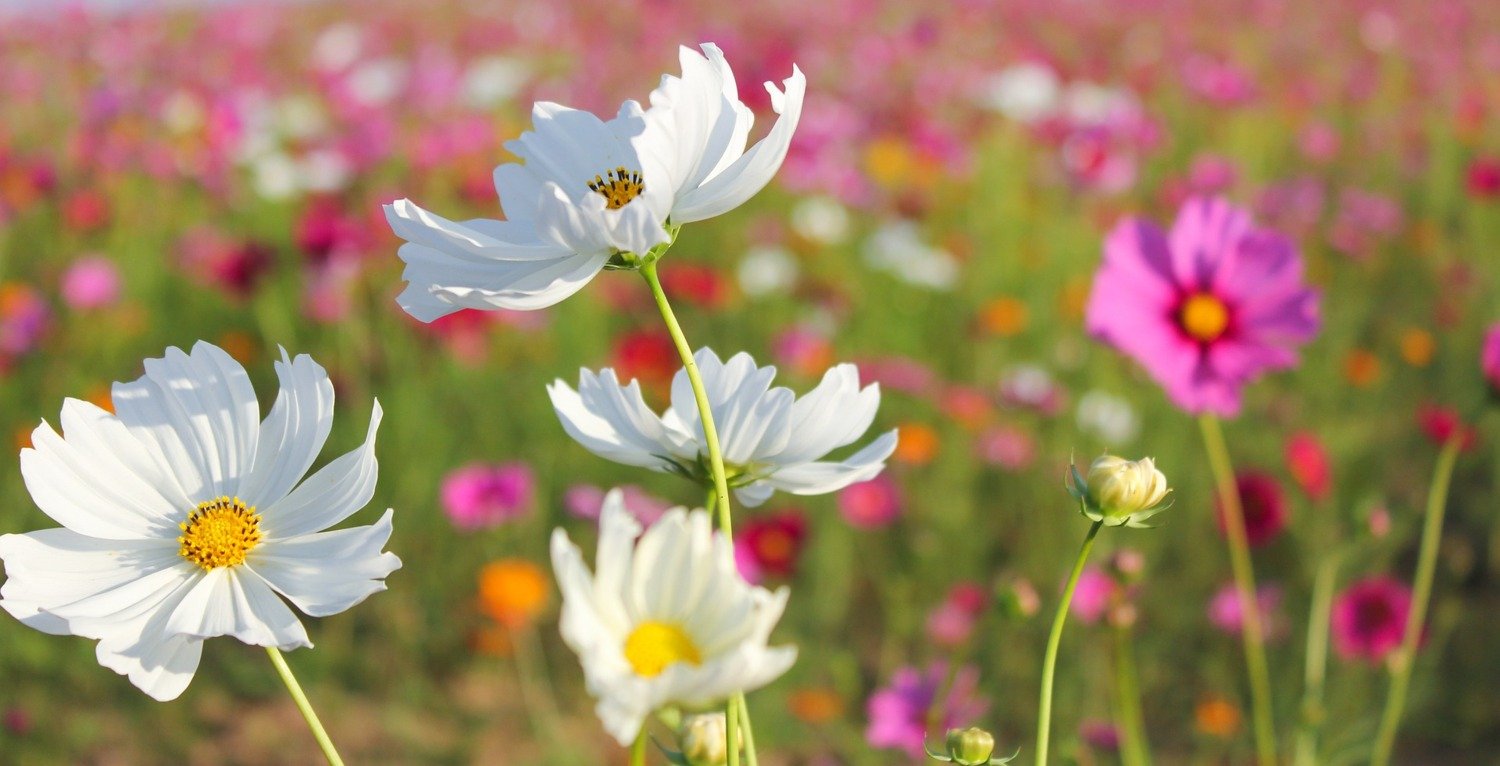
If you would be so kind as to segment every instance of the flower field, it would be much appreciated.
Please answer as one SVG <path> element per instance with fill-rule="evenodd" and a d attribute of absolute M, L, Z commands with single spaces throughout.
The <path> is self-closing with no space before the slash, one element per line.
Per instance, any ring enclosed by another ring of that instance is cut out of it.
<path fill-rule="evenodd" d="M 923 763 L 1232 764 L 1491 764 L 1500 741 L 1500 416 L 1500 134 L 1500 6 L 1484 0 L 1273 2 L 965 0 L 926 8 L 890 0 L 733 3 L 328 0 L 0 10 L 0 435 L 16 456 L 0 469 L 0 763 L 311 763 L 361 763 L 858 765 Z"/>

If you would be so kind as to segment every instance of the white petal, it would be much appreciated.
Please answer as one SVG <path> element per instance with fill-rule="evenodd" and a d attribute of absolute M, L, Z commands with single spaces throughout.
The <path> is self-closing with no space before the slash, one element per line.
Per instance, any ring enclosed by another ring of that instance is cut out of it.
<path fill-rule="evenodd" d="M 791 464 L 818 459 L 833 450 L 851 443 L 863 435 L 873 422 L 880 400 L 879 386 L 873 384 L 860 390 L 857 367 L 851 364 L 840 364 L 829 370 L 815 389 L 799 399 L 792 407 L 790 429 L 792 436 L 786 449 L 776 455 L 776 461 Z"/>
<path fill-rule="evenodd" d="M 591 113 L 548 102 L 537 102 L 533 108 L 533 130 L 506 144 L 506 148 L 524 160 L 528 169 L 540 178 L 558 184 L 572 193 L 581 193 L 596 176 L 622 166 L 630 170 L 640 170 L 640 163 L 626 138 L 645 130 L 645 119 L 625 111 L 607 123 Z"/>
<path fill-rule="evenodd" d="M 308 478 L 288 495 L 261 511 L 261 527 L 268 541 L 297 537 L 326 529 L 340 522 L 368 504 L 374 493 L 378 472 L 378 465 L 375 453 L 375 437 L 383 414 L 377 399 L 372 405 L 372 412 L 366 438 L 362 446 L 339 457 Z"/>
<path fill-rule="evenodd" d="M 167 701 L 178 697 L 191 680 L 197 668 L 201 654 L 201 639 L 167 633 L 164 628 L 173 611 L 196 583 L 197 579 L 183 579 L 136 613 L 113 634 L 100 641 L 96 649 L 96 657 L 101 665 L 128 677 L 133 684 L 157 701 Z"/>
<path fill-rule="evenodd" d="M 896 430 L 883 435 L 867 446 L 845 460 L 808 462 L 778 468 L 765 479 L 768 483 L 780 490 L 800 495 L 815 495 L 835 491 L 854 483 L 874 478 L 884 467 L 884 462 L 895 449 L 897 442 Z"/>
<path fill-rule="evenodd" d="M 259 646 L 272 646 L 287 650 L 312 645 L 301 623 L 265 582 L 251 572 L 241 572 L 239 567 L 221 567 L 209 571 L 187 594 L 173 611 L 165 627 L 166 633 L 201 638 L 232 636 L 248 644 Z"/>
<path fill-rule="evenodd" d="M 561 187 L 549 183 L 544 188 L 539 204 L 536 225 L 538 234 L 543 240 L 581 255 L 606 257 L 617 251 L 645 254 L 655 246 L 668 242 L 671 238 L 664 226 L 664 217 L 648 205 L 633 201 L 615 210 L 608 209 L 605 198 L 592 191 L 577 199 L 569 196 Z"/>
<path fill-rule="evenodd" d="M 640 154 L 661 154 L 675 193 L 693 190 L 743 154 L 753 117 L 749 109 L 740 102 L 734 76 L 716 45 L 704 44 L 702 54 L 684 46 L 680 50 L 682 77 L 663 76 L 661 84 L 651 95 L 652 110 L 647 114 L 648 128 L 636 142 Z"/>
<path fill-rule="evenodd" d="M 756 481 L 734 489 L 735 496 L 741 505 L 748 507 L 758 507 L 768 500 L 774 493 L 775 488 L 764 481 Z"/>
<path fill-rule="evenodd" d="M 266 544 L 253 551 L 246 566 L 304 612 L 314 617 L 323 617 L 342 612 L 356 605 L 372 594 L 387 589 L 383 579 L 402 565 L 396 554 L 382 551 L 391 534 L 393 511 L 388 510 L 376 524 L 314 534 Z"/>
<path fill-rule="evenodd" d="M 634 564 L 636 540 L 642 533 L 642 526 L 625 505 L 623 492 L 616 487 L 606 494 L 601 508 L 599 541 L 596 553 L 594 584 L 594 604 L 601 618 L 620 633 L 628 627 L 628 617 L 624 602 L 630 572 Z"/>
<path fill-rule="evenodd" d="M 664 470 L 672 463 L 664 458 L 669 451 L 660 420 L 643 401 L 638 381 L 632 380 L 628 386 L 621 386 L 612 369 L 606 368 L 597 375 L 588 370 L 581 370 L 579 388 L 576 392 L 560 379 L 548 386 L 548 393 L 560 421 L 568 435 L 594 454 L 623 464 Z"/>
<path fill-rule="evenodd" d="M 274 365 L 280 382 L 280 391 L 270 413 L 260 426 L 260 446 L 253 466 L 241 482 L 240 495 L 248 505 L 264 507 L 284 497 L 306 473 L 322 450 L 331 429 L 333 417 L 334 390 L 325 370 L 306 354 L 298 355 L 293 361 L 282 348 L 282 360 Z"/>
<path fill-rule="evenodd" d="M 781 166 L 800 118 L 806 83 L 803 73 L 794 65 L 792 76 L 784 81 L 785 92 L 778 90 L 770 83 L 766 83 L 774 109 L 780 116 L 770 132 L 746 153 L 698 187 L 679 195 L 672 212 L 672 223 L 679 224 L 711 218 L 738 207 L 764 187 Z"/>
<path fill-rule="evenodd" d="M 90 537 L 65 529 L 54 528 L 27 533 L 0 536 L 0 560 L 4 560 L 7 578 L 0 590 L 0 606 L 31 627 L 53 634 L 71 633 L 67 620 L 48 611 L 114 591 L 147 575 L 183 563 L 174 540 L 107 540 Z"/>

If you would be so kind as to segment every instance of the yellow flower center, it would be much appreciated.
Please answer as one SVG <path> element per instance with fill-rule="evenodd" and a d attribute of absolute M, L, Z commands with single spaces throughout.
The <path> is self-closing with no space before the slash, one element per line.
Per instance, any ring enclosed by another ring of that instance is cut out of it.
<path fill-rule="evenodd" d="M 1179 321 L 1183 329 L 1190 337 L 1205 343 L 1215 341 L 1223 335 L 1228 326 L 1230 317 L 1228 308 L 1223 301 L 1213 295 L 1205 293 L 1198 293 L 1191 296 L 1182 306 L 1179 313 Z"/>
<path fill-rule="evenodd" d="M 624 650 L 625 657 L 637 674 L 643 677 L 650 678 L 657 676 L 673 663 L 684 662 L 697 666 L 702 663 L 700 651 L 691 638 L 678 625 L 654 621 L 646 621 L 638 624 L 625 641 Z"/>
<path fill-rule="evenodd" d="M 645 190 L 641 174 L 621 166 L 602 176 L 597 175 L 588 185 L 589 189 L 605 197 L 607 209 L 614 210 L 621 208 L 641 194 Z"/>
<path fill-rule="evenodd" d="M 262 533 L 259 528 L 260 516 L 237 497 L 233 498 L 225 496 L 201 503 L 185 522 L 179 525 L 184 534 L 178 538 L 180 555 L 206 570 L 242 564 L 250 551 L 262 541 Z"/>

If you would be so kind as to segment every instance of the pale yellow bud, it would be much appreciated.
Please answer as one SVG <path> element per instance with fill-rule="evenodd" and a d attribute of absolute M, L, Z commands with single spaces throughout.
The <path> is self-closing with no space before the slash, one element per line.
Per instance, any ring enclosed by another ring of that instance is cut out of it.
<path fill-rule="evenodd" d="M 725 712 L 711 712 L 692 715 L 684 719 L 679 730 L 679 744 L 683 756 L 691 766 L 721 766 L 727 762 L 727 727 Z"/>
<path fill-rule="evenodd" d="M 1095 520 L 1111 525 L 1130 524 L 1134 526 L 1167 507 L 1163 504 L 1170 490 L 1166 477 L 1155 467 L 1151 457 L 1133 461 L 1106 454 L 1093 461 L 1081 488 L 1087 507 L 1086 513 Z"/>

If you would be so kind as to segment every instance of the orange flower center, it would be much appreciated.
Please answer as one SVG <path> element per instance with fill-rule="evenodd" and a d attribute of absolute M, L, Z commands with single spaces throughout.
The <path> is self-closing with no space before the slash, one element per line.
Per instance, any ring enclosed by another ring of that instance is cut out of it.
<path fill-rule="evenodd" d="M 180 526 L 183 533 L 178 539 L 181 556 L 206 570 L 243 564 L 249 554 L 262 540 L 262 533 L 259 527 L 260 515 L 238 498 L 221 497 L 200 504 Z"/>
<path fill-rule="evenodd" d="M 602 176 L 598 175 L 588 184 L 589 189 L 605 197 L 607 210 L 615 210 L 623 207 L 638 196 L 645 190 L 641 173 L 634 171 L 629 171 L 622 165 Z"/>
<path fill-rule="evenodd" d="M 1216 296 L 1206 293 L 1195 293 L 1184 302 L 1179 312 L 1179 321 L 1182 328 L 1191 338 L 1206 343 L 1214 341 L 1223 335 L 1229 324 L 1229 310 L 1225 303 Z"/>

